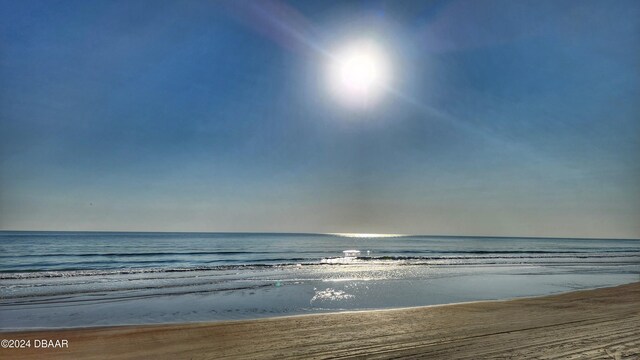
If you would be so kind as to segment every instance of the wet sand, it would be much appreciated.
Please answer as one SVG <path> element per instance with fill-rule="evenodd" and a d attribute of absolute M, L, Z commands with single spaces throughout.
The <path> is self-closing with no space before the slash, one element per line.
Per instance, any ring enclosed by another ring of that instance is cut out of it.
<path fill-rule="evenodd" d="M 609 288 L 581 291 L 550 296 L 503 301 L 494 301 L 403 309 L 299 316 L 244 321 L 208 323 L 111 327 L 100 328 L 0 333 L 2 339 L 31 339 L 31 349 L 0 349 L 0 359 L 208 359 L 237 358 L 248 359 L 271 358 L 334 358 L 341 357 L 394 358 L 477 359 L 493 358 L 514 359 L 534 358 L 539 359 L 640 359 L 640 282 Z M 67 339 L 69 348 L 33 348 L 35 339 Z"/>

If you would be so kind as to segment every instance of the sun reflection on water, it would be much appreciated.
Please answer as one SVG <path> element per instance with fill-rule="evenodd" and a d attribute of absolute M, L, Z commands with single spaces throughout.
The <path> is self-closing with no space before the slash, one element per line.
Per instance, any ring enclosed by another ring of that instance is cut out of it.
<path fill-rule="evenodd" d="M 352 238 L 383 238 L 400 237 L 405 236 L 407 235 L 401 234 L 389 234 L 367 233 L 330 233 L 329 235 Z"/>
<path fill-rule="evenodd" d="M 337 290 L 332 288 L 328 288 L 320 291 L 314 288 L 315 292 L 316 291 L 315 295 L 311 298 L 310 303 L 312 304 L 316 301 L 329 301 L 342 300 L 349 299 L 354 297 L 355 295 L 349 294 L 342 290 Z"/>

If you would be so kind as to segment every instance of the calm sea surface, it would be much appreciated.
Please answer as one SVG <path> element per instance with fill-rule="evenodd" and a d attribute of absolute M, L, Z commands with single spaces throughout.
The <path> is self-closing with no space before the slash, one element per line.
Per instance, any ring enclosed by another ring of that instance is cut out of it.
<path fill-rule="evenodd" d="M 364 310 L 541 295 L 577 289 L 616 285 L 640 280 L 640 240 L 494 238 L 415 236 L 360 238 L 315 234 L 170 233 L 26 232 L 0 232 L 0 329 L 45 328 L 239 319 L 348 310 Z M 358 258 L 343 258 L 342 250 L 361 250 Z"/>

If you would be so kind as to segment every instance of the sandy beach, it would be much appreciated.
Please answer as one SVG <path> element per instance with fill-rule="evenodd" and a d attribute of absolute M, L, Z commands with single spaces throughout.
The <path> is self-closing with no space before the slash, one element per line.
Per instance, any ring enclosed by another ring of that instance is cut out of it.
<path fill-rule="evenodd" d="M 376 358 L 419 357 L 449 359 L 512 358 L 572 359 L 577 358 L 618 359 L 640 359 L 640 282 L 615 287 L 574 292 L 544 297 L 391 310 L 325 314 L 229 322 L 118 327 L 3 333 L 2 339 L 32 339 L 30 349 L 1 349 L 1 359 L 133 359 L 150 358 L 159 359 L 282 358 L 328 358 L 359 357 Z M 35 339 L 68 340 L 68 348 L 33 348 Z"/>

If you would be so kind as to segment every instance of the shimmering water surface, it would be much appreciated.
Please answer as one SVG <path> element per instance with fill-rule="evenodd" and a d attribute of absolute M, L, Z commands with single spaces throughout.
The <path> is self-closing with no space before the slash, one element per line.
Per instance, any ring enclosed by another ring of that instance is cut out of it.
<path fill-rule="evenodd" d="M 571 290 L 614 285 L 640 280 L 640 240 L 492 238 L 419 236 L 379 237 L 347 237 L 338 235 L 290 234 L 30 232 L 0 232 L 0 329 L 39 328 L 239 319 L 348 310 L 378 309 L 549 294 Z M 342 258 L 342 250 L 359 249 L 362 255 L 357 258 Z"/>

